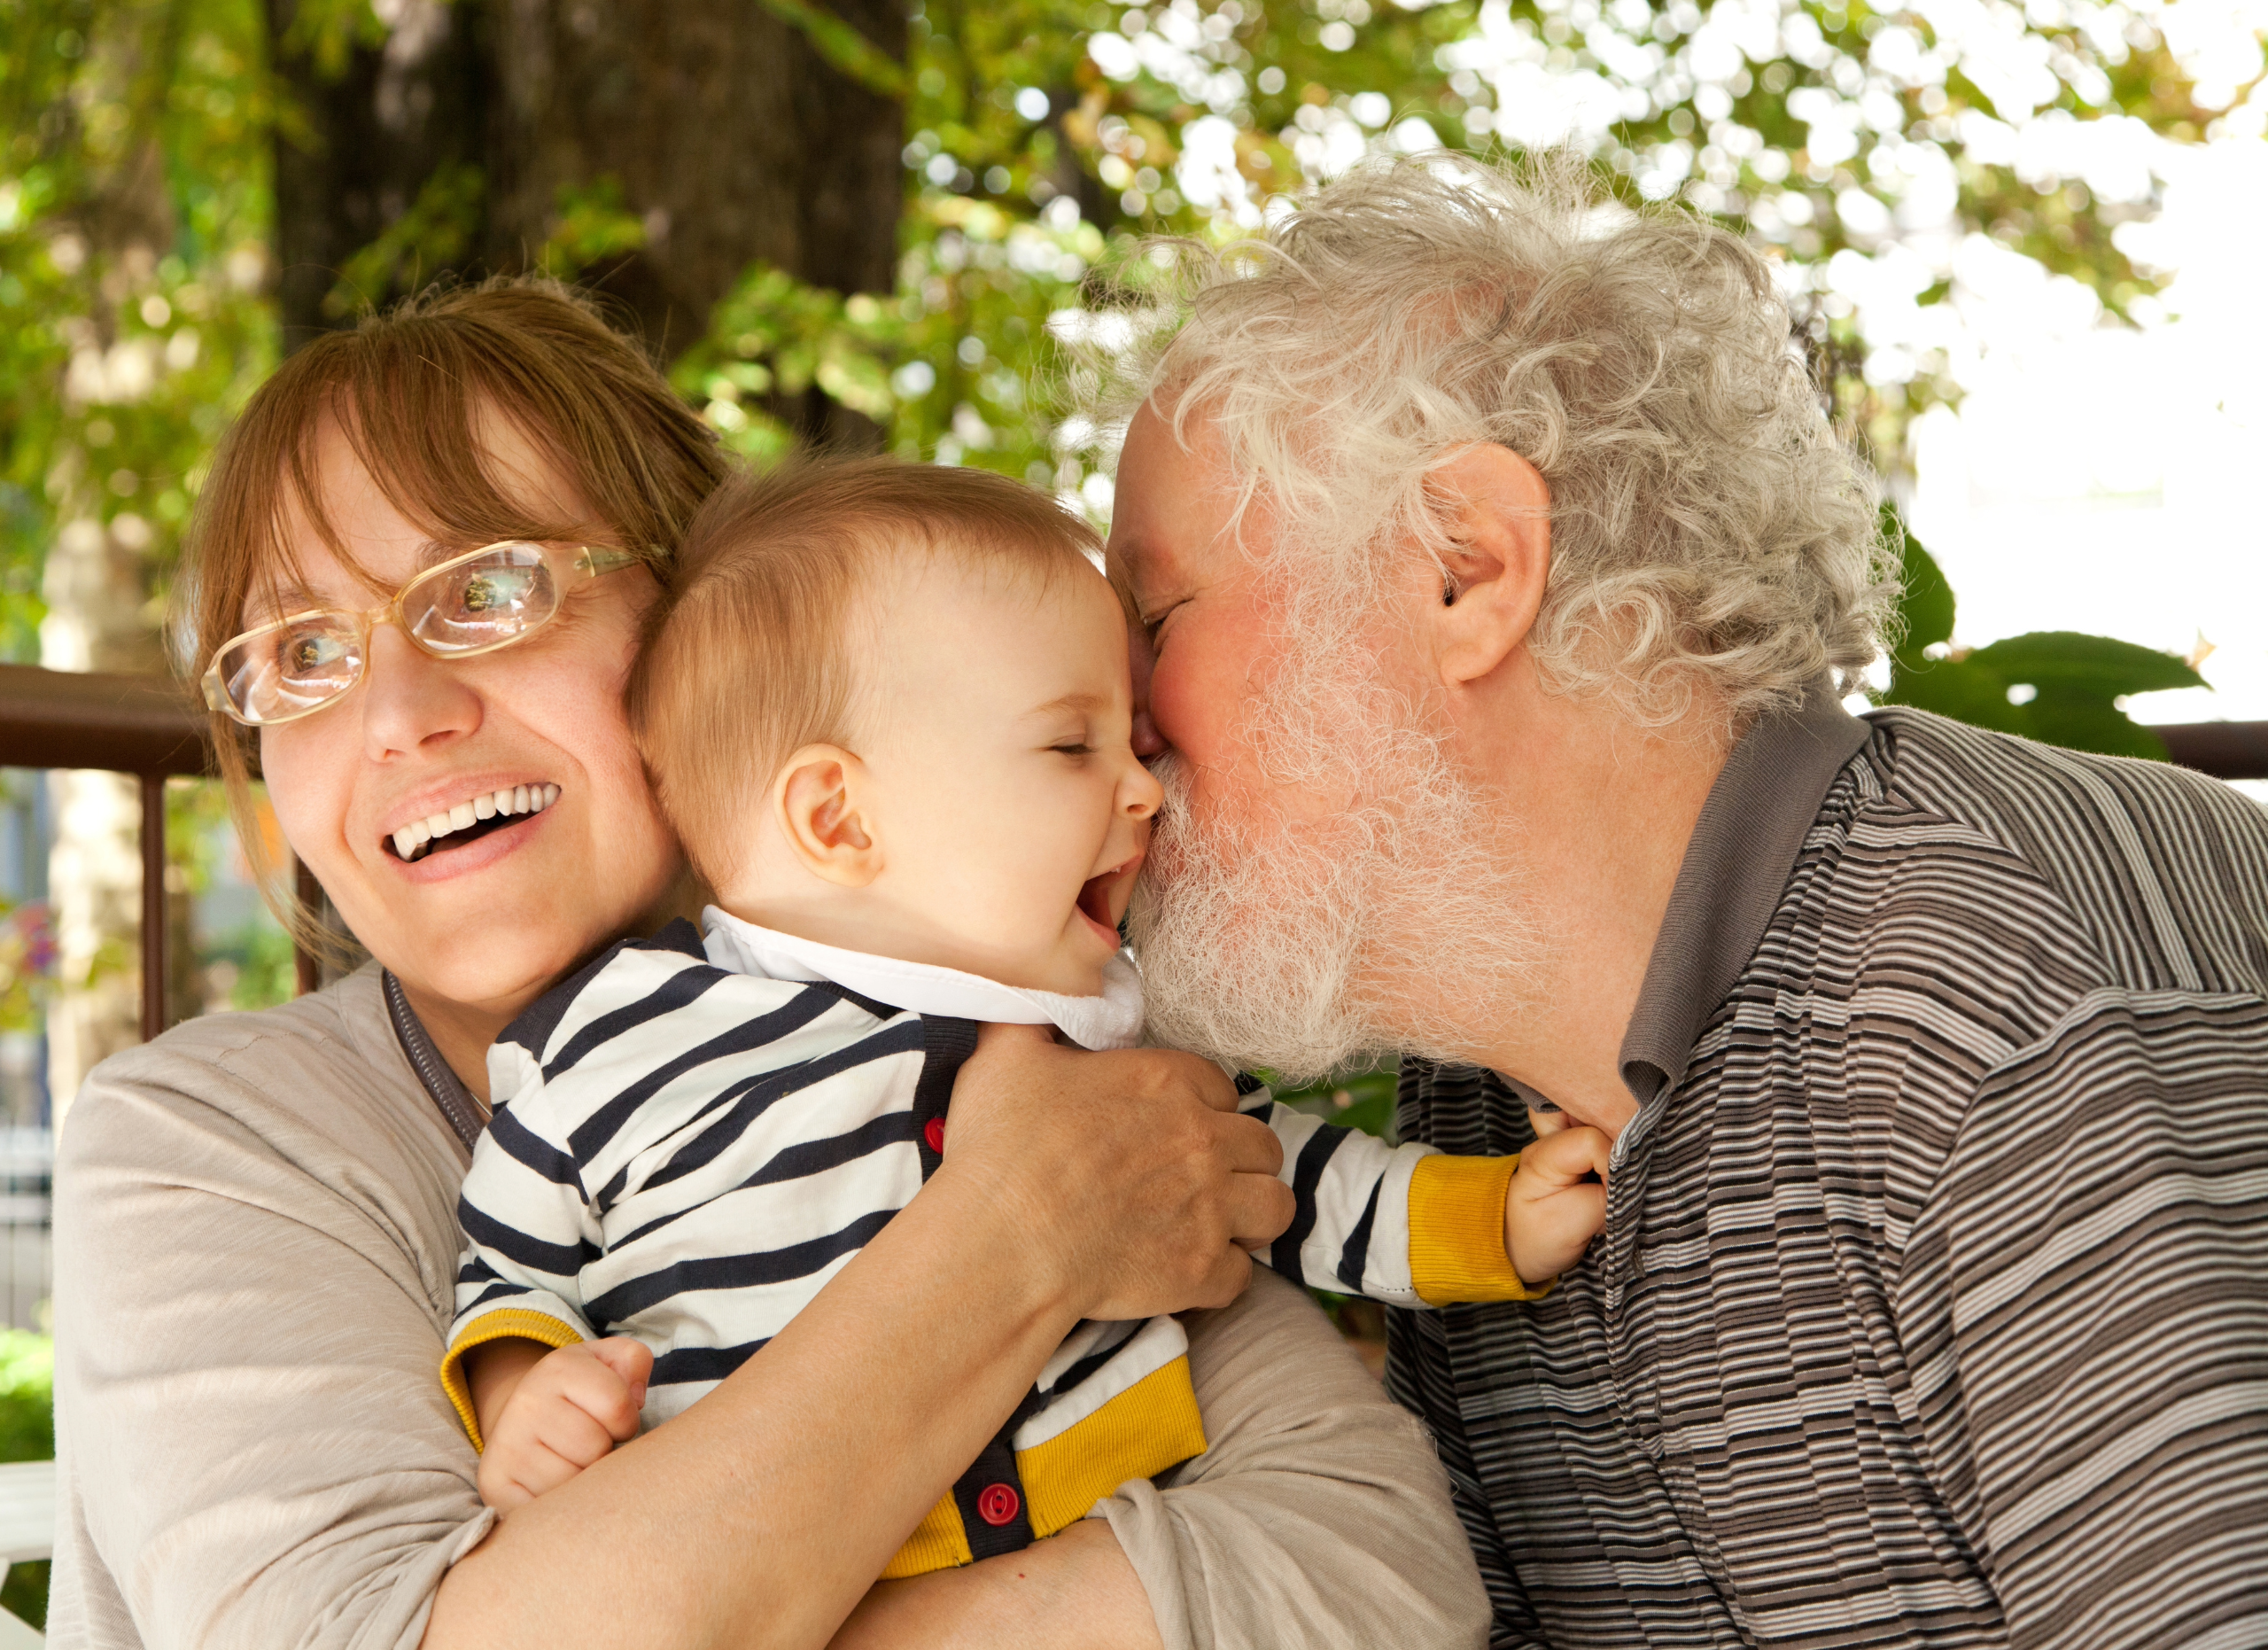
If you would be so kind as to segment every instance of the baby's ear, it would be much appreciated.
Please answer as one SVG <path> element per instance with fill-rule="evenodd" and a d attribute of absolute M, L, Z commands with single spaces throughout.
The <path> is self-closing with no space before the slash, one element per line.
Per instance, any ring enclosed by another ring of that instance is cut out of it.
<path fill-rule="evenodd" d="M 840 886 L 854 888 L 868 886 L 881 872 L 883 861 L 874 821 L 869 818 L 873 796 L 865 766 L 854 754 L 831 744 L 811 744 L 796 751 L 784 765 L 773 788 L 775 816 L 782 834 L 800 862 L 816 876 Z"/>

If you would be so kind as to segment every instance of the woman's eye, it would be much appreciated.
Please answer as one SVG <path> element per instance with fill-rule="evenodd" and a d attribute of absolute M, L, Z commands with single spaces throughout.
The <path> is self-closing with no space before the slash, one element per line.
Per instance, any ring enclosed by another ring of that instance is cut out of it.
<path fill-rule="evenodd" d="M 532 580 L 531 573 L 517 570 L 483 570 L 468 575 L 458 590 L 456 605 L 460 613 L 470 619 L 486 618 L 516 608 L 525 598 Z"/>
<path fill-rule="evenodd" d="M 341 658 L 345 650 L 337 638 L 318 634 L 303 634 L 288 638 L 284 650 L 284 662 L 288 673 L 296 676 L 303 676 L 329 667 Z"/>

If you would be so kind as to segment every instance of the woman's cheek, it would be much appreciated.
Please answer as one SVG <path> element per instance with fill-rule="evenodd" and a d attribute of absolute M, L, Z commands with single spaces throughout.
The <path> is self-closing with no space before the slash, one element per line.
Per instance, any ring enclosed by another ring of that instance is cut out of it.
<path fill-rule="evenodd" d="M 335 760 L 341 743 L 308 737 L 310 727 L 317 719 L 311 719 L 263 730 L 259 736 L 260 765 L 273 813 L 291 851 L 323 878 L 328 862 L 334 859 L 334 844 L 345 847 L 344 822 L 351 803 L 352 765 Z"/>

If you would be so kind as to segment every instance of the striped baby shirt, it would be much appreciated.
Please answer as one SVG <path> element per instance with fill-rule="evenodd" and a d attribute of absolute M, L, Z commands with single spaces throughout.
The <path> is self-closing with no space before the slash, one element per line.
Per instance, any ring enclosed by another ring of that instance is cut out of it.
<path fill-rule="evenodd" d="M 1140 1026 L 1139 978 L 1122 956 L 1112 959 L 1100 997 L 1075 999 L 1014 988 L 956 971 L 825 946 L 752 925 L 711 907 L 701 935 L 680 921 L 650 939 L 616 945 L 531 1007 L 489 1051 L 493 1113 L 462 1186 L 459 1214 L 468 1238 L 442 1380 L 478 1444 L 462 1355 L 489 1340 L 521 1337 L 555 1347 L 615 1335 L 633 1335 L 656 1353 L 643 1424 L 678 1415 L 764 1346 L 916 1192 L 942 1161 L 952 1084 L 983 1021 L 1051 1024 L 1084 1047 L 1130 1047 Z M 1206 1448 L 1178 1322 L 1163 1318 L 1077 1325 L 1006 1426 L 894 1558 L 885 1576 L 906 1576 L 1010 1551 L 1069 1525 L 1130 1478 L 1155 1476 Z M 1404 1304 L 1528 1297 L 1503 1250 L 1503 1198 L 1517 1157 L 1464 1160 L 1331 1126 L 1247 1083 L 1243 1106 L 1278 1132 L 1299 1213 L 1262 1259 L 1295 1279 Z"/>

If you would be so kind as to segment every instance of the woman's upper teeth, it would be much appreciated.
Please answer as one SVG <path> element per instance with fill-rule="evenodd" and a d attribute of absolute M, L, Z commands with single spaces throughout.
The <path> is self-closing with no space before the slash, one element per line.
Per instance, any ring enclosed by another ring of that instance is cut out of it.
<path fill-rule="evenodd" d="M 503 788 L 482 794 L 397 829 L 392 838 L 398 855 L 406 860 L 415 858 L 431 841 L 496 816 L 539 813 L 555 802 L 560 793 L 556 784 L 538 783 Z"/>

